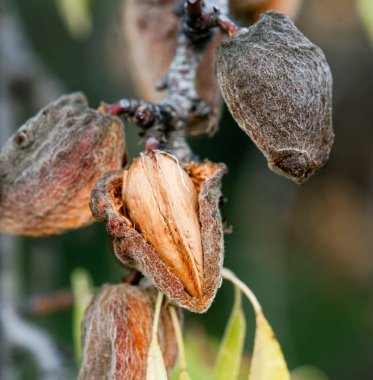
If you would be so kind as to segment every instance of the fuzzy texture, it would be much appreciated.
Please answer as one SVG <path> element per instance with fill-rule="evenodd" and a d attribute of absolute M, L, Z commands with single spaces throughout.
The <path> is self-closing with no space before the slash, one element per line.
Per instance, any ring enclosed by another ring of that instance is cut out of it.
<path fill-rule="evenodd" d="M 152 328 L 157 292 L 154 287 L 134 286 L 127 284 L 119 285 L 104 285 L 95 296 L 86 310 L 82 325 L 82 338 L 83 356 L 79 374 L 79 380 L 142 380 L 146 378 L 147 358 L 152 335 Z M 162 306 L 159 323 L 158 334 L 158 339 L 162 352 L 166 368 L 169 375 L 177 358 L 177 347 L 174 330 L 166 302 Z M 179 310 L 178 317 L 182 320 L 182 316 Z"/>
<path fill-rule="evenodd" d="M 137 269 L 150 279 L 155 285 L 160 290 L 175 304 L 194 312 L 205 312 L 211 304 L 221 283 L 221 271 L 224 253 L 223 228 L 219 207 L 221 180 L 228 170 L 224 164 L 216 164 L 206 161 L 201 164 L 191 163 L 187 165 L 185 169 L 195 184 L 198 194 L 198 212 L 201 231 L 201 236 L 203 259 L 203 282 L 201 296 L 191 296 L 186 290 L 182 282 L 156 251 L 133 226 L 131 221 L 124 214 L 124 207 L 121 195 L 123 183 L 123 171 L 118 171 L 105 174 L 93 191 L 90 204 L 93 215 L 100 221 L 106 221 L 108 233 L 113 237 L 115 255 L 123 265 Z"/>
<path fill-rule="evenodd" d="M 270 11 L 261 16 L 259 21 L 249 28 L 242 31 L 236 36 L 223 42 L 218 49 L 216 69 L 223 96 L 231 113 L 238 124 L 252 139 L 266 157 L 270 168 L 277 173 L 285 176 L 300 184 L 307 180 L 314 172 L 326 163 L 334 139 L 331 108 L 332 100 L 332 78 L 330 69 L 321 50 L 304 36 L 287 16 L 274 11 Z"/>
<path fill-rule="evenodd" d="M 97 181 L 106 171 L 121 168 L 123 164 L 125 153 L 124 133 L 122 124 L 118 118 L 101 114 L 87 106 L 87 101 L 83 94 L 76 93 L 62 97 L 45 107 L 35 116 L 27 121 L 9 140 L 0 153 L 0 231 L 22 235 L 37 236 L 56 234 L 91 223 L 93 219 L 88 205 L 91 191 Z"/>

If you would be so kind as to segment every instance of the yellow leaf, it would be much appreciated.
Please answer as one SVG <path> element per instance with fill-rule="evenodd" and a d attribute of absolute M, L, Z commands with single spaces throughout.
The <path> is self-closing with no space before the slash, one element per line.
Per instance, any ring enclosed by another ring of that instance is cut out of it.
<path fill-rule="evenodd" d="M 254 346 L 249 375 L 249 380 L 290 380 L 290 376 L 282 351 L 271 327 L 263 314 L 261 306 L 253 292 L 241 280 L 237 278 L 235 274 L 226 268 L 222 268 L 222 276 L 237 286 L 246 296 L 251 303 L 254 309 L 256 318 L 256 329 L 254 342 Z"/>
<path fill-rule="evenodd" d="M 158 343 L 157 335 L 159 319 L 160 315 L 162 302 L 163 298 L 163 293 L 158 292 L 154 316 L 152 332 L 152 338 L 148 354 L 147 361 L 147 367 L 146 380 L 167 380 L 167 372 L 165 366 L 164 361 L 160 347 Z"/>
<path fill-rule="evenodd" d="M 68 31 L 72 37 L 78 39 L 82 39 L 86 37 L 91 33 L 92 27 L 92 18 L 90 12 L 90 7 L 89 0 L 57 0 L 57 6 L 63 21 L 67 27 Z"/>
<path fill-rule="evenodd" d="M 156 338 L 153 337 L 150 347 L 147 360 L 147 369 L 146 380 L 167 380 L 167 373 L 164 362 L 161 350 L 158 343 Z"/>
<path fill-rule="evenodd" d="M 183 370 L 180 374 L 179 380 L 191 380 L 191 378 L 190 378 L 188 373 L 184 371 Z"/>
<path fill-rule="evenodd" d="M 249 380 L 289 380 L 290 376 L 282 351 L 271 327 L 261 311 L 262 310 L 256 310 L 256 329 L 253 352 L 249 376 Z"/>
<path fill-rule="evenodd" d="M 74 298 L 73 319 L 73 335 L 75 354 L 77 363 L 80 363 L 81 357 L 81 325 L 84 315 L 85 311 L 91 300 L 93 295 L 93 289 L 92 280 L 89 274 L 86 270 L 81 268 L 77 268 L 72 272 L 71 277 L 71 285 Z"/>
<path fill-rule="evenodd" d="M 370 0 L 358 0 L 356 3 L 357 8 L 357 12 L 361 20 L 367 34 L 370 39 L 371 44 L 373 45 L 373 2 Z"/>

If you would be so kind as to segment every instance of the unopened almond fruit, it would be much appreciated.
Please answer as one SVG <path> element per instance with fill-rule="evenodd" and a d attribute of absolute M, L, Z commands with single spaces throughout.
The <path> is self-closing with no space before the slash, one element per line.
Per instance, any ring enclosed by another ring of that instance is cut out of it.
<path fill-rule="evenodd" d="M 103 115 L 88 107 L 86 97 L 79 92 L 62 97 L 46 106 L 36 115 L 25 123 L 9 140 L 0 152 L 0 231 L 19 235 L 38 236 L 56 234 L 89 224 L 94 221 L 88 205 L 91 191 L 98 179 L 108 170 L 118 169 L 122 167 L 125 154 L 125 144 L 123 126 L 118 118 L 108 115 Z"/>
<path fill-rule="evenodd" d="M 327 162 L 334 137 L 332 122 L 332 75 L 322 50 L 303 35 L 286 15 L 273 11 L 268 11 L 255 24 L 221 43 L 218 49 L 216 66 L 217 75 L 223 96 L 232 115 L 238 124 L 251 138 L 267 159 L 269 167 L 277 173 L 285 176 L 300 184 L 304 182 L 317 170 Z"/>
<path fill-rule="evenodd" d="M 79 373 L 79 380 L 142 380 L 146 379 L 147 363 L 147 357 L 152 336 L 152 328 L 157 292 L 154 287 L 135 286 L 127 284 L 119 285 L 104 285 L 95 296 L 86 311 L 82 324 L 82 361 Z M 166 369 L 170 373 L 177 359 L 177 345 L 173 326 L 168 309 L 167 301 L 162 305 L 158 329 L 158 340 L 163 356 Z M 182 320 L 182 315 L 178 309 L 178 317 Z"/>

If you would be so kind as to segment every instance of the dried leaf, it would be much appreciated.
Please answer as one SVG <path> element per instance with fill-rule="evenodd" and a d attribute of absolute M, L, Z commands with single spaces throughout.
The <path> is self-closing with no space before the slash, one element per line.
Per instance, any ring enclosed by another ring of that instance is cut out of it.
<path fill-rule="evenodd" d="M 215 367 L 215 375 L 214 380 L 227 380 L 225 379 L 235 380 L 238 378 L 243 350 L 246 330 L 246 325 L 244 313 L 242 309 L 241 292 L 236 286 L 235 289 L 235 299 L 233 308 L 225 331 L 223 339 L 220 345 L 218 357 Z"/>

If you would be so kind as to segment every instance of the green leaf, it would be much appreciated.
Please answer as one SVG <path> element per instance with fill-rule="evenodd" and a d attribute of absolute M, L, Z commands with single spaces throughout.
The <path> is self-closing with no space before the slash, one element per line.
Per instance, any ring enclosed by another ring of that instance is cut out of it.
<path fill-rule="evenodd" d="M 73 318 L 73 333 L 74 347 L 75 355 L 77 363 L 80 363 L 81 357 L 81 323 L 83 319 L 85 311 L 92 298 L 93 294 L 93 287 L 91 278 L 89 274 L 86 270 L 81 268 L 77 268 L 72 272 L 71 277 L 71 285 L 74 299 Z"/>
<path fill-rule="evenodd" d="M 232 311 L 225 331 L 223 339 L 220 345 L 219 352 L 214 373 L 214 380 L 227 380 L 225 379 L 236 380 L 238 377 L 242 355 L 246 329 L 246 324 L 244 314 L 242 309 L 241 292 L 235 285 L 235 299 Z"/>
<path fill-rule="evenodd" d="M 147 360 L 147 371 L 146 380 L 167 380 L 167 373 L 164 362 L 161 350 L 157 341 L 157 337 L 153 335 L 152 341 L 151 342 Z"/>
<path fill-rule="evenodd" d="M 90 0 L 56 0 L 57 7 L 61 17 L 69 33 L 73 38 L 80 39 L 87 37 L 91 33 L 92 27 L 92 20 L 90 12 Z"/>
<path fill-rule="evenodd" d="M 249 375 L 249 380 L 290 380 L 290 375 L 280 346 L 275 336 L 271 327 L 263 314 L 262 309 L 255 295 L 234 273 L 224 267 L 222 271 L 222 276 L 226 279 L 230 281 L 242 291 L 248 299 L 252 305 L 256 316 L 256 329 L 254 342 L 254 346 Z"/>

